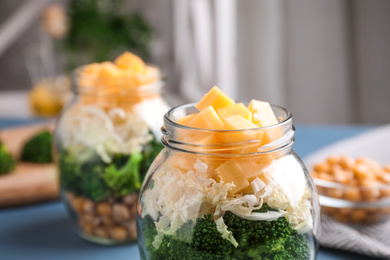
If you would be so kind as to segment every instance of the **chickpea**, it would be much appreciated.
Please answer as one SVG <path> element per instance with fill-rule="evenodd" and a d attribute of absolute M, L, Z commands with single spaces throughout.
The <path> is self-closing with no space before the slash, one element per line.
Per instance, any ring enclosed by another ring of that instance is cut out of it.
<path fill-rule="evenodd" d="M 328 195 L 334 198 L 341 199 L 344 197 L 344 193 L 342 189 L 334 188 L 330 189 L 329 190 Z"/>
<path fill-rule="evenodd" d="M 85 199 L 82 206 L 83 212 L 90 213 L 94 213 L 95 210 L 94 209 L 95 204 L 90 200 L 89 199 Z"/>
<path fill-rule="evenodd" d="M 127 220 L 130 218 L 130 214 L 126 206 L 121 204 L 117 204 L 119 203 L 115 204 L 114 203 L 113 210 L 113 216 L 114 220 L 118 222 L 122 222 Z"/>
<path fill-rule="evenodd" d="M 327 163 L 332 164 L 337 164 L 339 163 L 341 158 L 338 156 L 329 156 L 327 160 Z"/>
<path fill-rule="evenodd" d="M 338 165 L 333 165 L 332 167 L 332 171 L 334 178 L 335 181 L 340 183 L 344 183 L 344 184 L 348 183 L 349 179 L 342 167 Z"/>
<path fill-rule="evenodd" d="M 362 190 L 361 191 L 363 197 L 365 201 L 376 201 L 380 195 L 380 191 L 376 188 L 377 184 L 375 180 L 367 179 L 361 181 L 361 186 L 363 186 Z"/>
<path fill-rule="evenodd" d="M 385 198 L 390 196 L 390 188 L 383 188 L 385 189 L 381 189 L 380 192 L 380 196 L 381 198 Z"/>
<path fill-rule="evenodd" d="M 351 216 L 350 214 L 351 222 L 356 223 L 360 223 L 364 221 L 366 219 L 367 215 L 365 210 L 361 209 L 356 209 L 352 211 L 351 212 Z"/>
<path fill-rule="evenodd" d="M 125 228 L 121 226 L 117 225 L 118 226 L 114 226 L 110 231 L 110 234 L 111 238 L 121 241 L 126 239 L 127 235 L 127 232 Z"/>
<path fill-rule="evenodd" d="M 71 201 L 71 205 L 74 210 L 79 213 L 83 211 L 83 209 L 84 199 L 81 197 L 76 197 Z"/>
<path fill-rule="evenodd" d="M 111 206 L 109 203 L 105 202 L 102 202 L 97 205 L 97 210 L 98 214 L 100 214 L 102 216 L 107 216 L 111 215 L 112 211 Z"/>
<path fill-rule="evenodd" d="M 379 175 L 377 175 L 377 179 L 383 183 L 384 184 L 389 184 L 390 182 L 390 173 L 385 172 L 387 171 L 381 171 L 383 172 Z"/>
<path fill-rule="evenodd" d="M 108 228 L 114 225 L 114 221 L 111 216 L 102 216 L 101 219 L 103 226 L 108 227 Z"/>
<path fill-rule="evenodd" d="M 323 180 L 329 181 L 333 181 L 334 180 L 333 176 L 328 173 L 324 172 L 320 172 L 319 174 L 319 178 Z"/>
<path fill-rule="evenodd" d="M 326 173 L 330 172 L 330 165 L 328 163 L 324 162 L 321 162 L 314 165 L 314 171 L 318 172 L 322 172 Z"/>
<path fill-rule="evenodd" d="M 356 202 L 361 200 L 361 195 L 359 189 L 354 187 L 349 187 L 351 188 L 346 189 L 345 194 L 345 198 L 348 200 L 352 201 L 356 201 Z"/>
<path fill-rule="evenodd" d="M 345 170 L 352 170 L 354 168 L 355 164 L 355 162 L 351 157 L 347 156 L 342 156 L 340 159 L 340 166 Z"/>
<path fill-rule="evenodd" d="M 369 178 L 370 177 L 370 173 L 368 167 L 366 165 L 362 164 L 356 164 L 353 170 L 355 174 L 356 178 L 361 179 Z"/>

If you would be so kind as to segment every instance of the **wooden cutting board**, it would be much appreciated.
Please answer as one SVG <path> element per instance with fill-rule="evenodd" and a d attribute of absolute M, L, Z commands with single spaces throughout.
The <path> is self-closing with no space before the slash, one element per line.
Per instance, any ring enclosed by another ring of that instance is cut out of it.
<path fill-rule="evenodd" d="M 59 184 L 56 171 L 56 167 L 53 163 L 47 164 L 28 163 L 18 161 L 15 170 L 8 174 L 0 175 L 0 207 L 12 206 L 51 200 L 59 198 Z M 0 139 L 8 148 L 11 153 L 18 159 L 20 156 L 21 150 L 25 142 L 30 139 L 33 135 L 42 130 L 47 129 L 51 131 L 54 129 L 53 124 L 36 124 L 34 125 L 30 125 L 12 128 L 7 128 L 0 131 Z"/>

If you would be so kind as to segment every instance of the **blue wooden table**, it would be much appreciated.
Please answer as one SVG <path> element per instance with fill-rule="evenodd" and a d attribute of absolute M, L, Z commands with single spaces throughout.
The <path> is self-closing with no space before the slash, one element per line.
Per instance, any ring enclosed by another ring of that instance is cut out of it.
<path fill-rule="evenodd" d="M 0 209 L 0 260 L 105 260 L 140 260 L 137 245 L 108 247 L 96 245 L 85 241 L 77 237 L 69 221 L 64 207 L 61 202 L 51 202 L 41 204 L 12 208 Z M 318 149 L 335 141 L 361 133 L 370 128 L 368 127 L 356 126 L 321 126 L 297 125 L 296 142 L 294 146 L 295 151 L 302 157 Z M 331 259 L 335 260 L 348 259 L 360 260 L 375 259 L 355 254 L 331 249 L 321 248 L 317 260 L 327 260 Z M 32 120 L 0 119 L 0 128 L 33 122 Z"/>

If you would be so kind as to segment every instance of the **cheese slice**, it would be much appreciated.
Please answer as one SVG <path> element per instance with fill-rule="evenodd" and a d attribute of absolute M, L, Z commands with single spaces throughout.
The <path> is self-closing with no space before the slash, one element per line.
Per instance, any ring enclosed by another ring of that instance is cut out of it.
<path fill-rule="evenodd" d="M 229 106 L 216 109 L 218 114 L 224 122 L 225 118 L 231 116 L 236 115 L 240 115 L 246 119 L 252 122 L 252 112 L 242 103 L 239 103 Z"/>
<path fill-rule="evenodd" d="M 212 106 L 209 106 L 200 112 L 189 122 L 189 126 L 195 128 L 205 129 L 222 130 L 224 125 L 222 121 Z"/>
<path fill-rule="evenodd" d="M 235 101 L 222 92 L 218 87 L 214 86 L 195 106 L 199 111 L 201 111 L 205 109 L 210 106 L 211 106 L 216 110 L 219 108 L 232 105 L 235 104 Z"/>

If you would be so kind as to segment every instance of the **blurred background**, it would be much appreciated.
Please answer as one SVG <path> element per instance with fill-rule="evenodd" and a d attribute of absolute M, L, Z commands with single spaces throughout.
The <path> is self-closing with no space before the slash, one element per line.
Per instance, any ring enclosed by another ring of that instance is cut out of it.
<path fill-rule="evenodd" d="M 348 124 L 381 124 L 390 122 L 390 0 L 324 0 L 320 1 L 302 0 L 128 0 L 121 1 L 95 0 L 0 0 L 0 117 L 29 117 L 55 114 L 69 97 L 69 73 L 76 67 L 89 62 L 111 60 L 126 49 L 134 52 L 144 59 L 161 67 L 166 76 L 166 96 L 173 105 L 194 101 L 215 84 L 237 100 L 261 99 L 285 106 L 293 113 L 295 122 L 304 123 Z"/>

